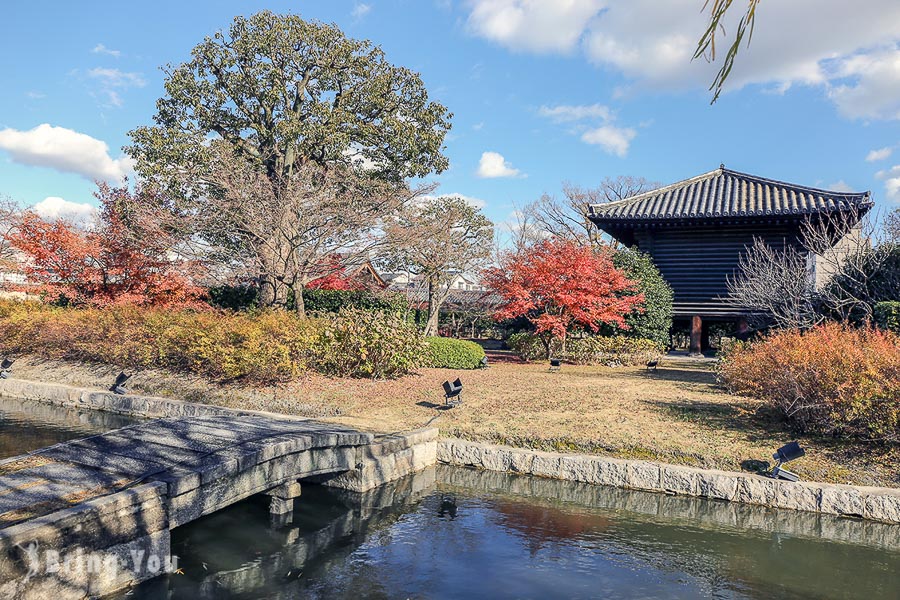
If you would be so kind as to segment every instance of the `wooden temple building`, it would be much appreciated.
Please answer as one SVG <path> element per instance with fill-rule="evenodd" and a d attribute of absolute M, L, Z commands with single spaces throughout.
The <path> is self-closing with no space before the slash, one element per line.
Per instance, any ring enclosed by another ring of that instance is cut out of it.
<path fill-rule="evenodd" d="M 618 201 L 591 206 L 591 220 L 614 239 L 629 247 L 634 246 L 649 254 L 674 291 L 673 318 L 677 325 L 690 324 L 692 353 L 699 353 L 709 347 L 709 324 L 733 322 L 739 335 L 747 332 L 747 316 L 726 301 L 728 277 L 736 274 L 741 253 L 759 237 L 775 247 L 790 245 L 804 251 L 801 234 L 804 221 L 843 211 L 858 220 L 872 207 L 869 192 L 853 193 L 829 191 L 777 181 L 730 170 L 723 165 L 714 171 Z M 808 254 L 812 282 L 820 283 L 824 278 L 816 269 L 816 255 Z"/>

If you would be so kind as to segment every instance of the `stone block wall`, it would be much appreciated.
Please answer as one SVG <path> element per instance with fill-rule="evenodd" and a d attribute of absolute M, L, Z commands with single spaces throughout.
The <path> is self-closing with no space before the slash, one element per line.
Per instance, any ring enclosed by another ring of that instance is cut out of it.
<path fill-rule="evenodd" d="M 440 439 L 437 448 L 437 460 L 445 464 L 475 467 L 488 470 L 527 474 L 542 477 L 677 495 L 690 496 L 874 520 L 890 523 L 900 523 L 900 489 L 839 485 L 810 482 L 790 482 L 747 473 L 716 471 L 637 460 L 625 460 L 598 456 L 544 452 L 451 439 Z"/>

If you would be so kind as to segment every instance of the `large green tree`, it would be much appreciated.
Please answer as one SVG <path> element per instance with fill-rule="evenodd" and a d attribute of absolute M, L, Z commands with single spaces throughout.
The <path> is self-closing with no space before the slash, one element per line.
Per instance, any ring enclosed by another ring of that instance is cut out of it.
<path fill-rule="evenodd" d="M 259 172 L 270 184 L 275 201 L 296 185 L 298 172 L 305 185 L 316 180 L 313 170 L 329 173 L 321 178 L 331 186 L 345 172 L 353 174 L 355 192 L 359 190 L 361 172 L 381 191 L 387 181 L 404 188 L 404 179 L 443 171 L 449 165 L 442 148 L 452 115 L 439 103 L 430 100 L 419 74 L 388 62 L 381 48 L 366 40 L 349 39 L 336 25 L 262 11 L 249 17 L 237 16 L 227 31 L 206 38 L 192 50 L 190 61 L 165 68 L 165 96 L 158 101 L 154 125 L 138 127 L 130 133 L 133 143 L 127 149 L 141 178 L 167 191 L 165 208 L 178 217 L 197 212 L 198 202 L 228 194 L 240 196 L 240 189 L 222 190 L 210 173 L 233 158 L 245 164 L 235 172 Z M 267 265 L 290 262 L 290 257 L 260 256 L 256 262 L 265 267 L 258 277 L 263 304 L 279 304 L 277 281 L 284 273 L 266 272 Z M 253 236 L 254 248 L 269 252 L 286 245 Z M 180 232 L 195 239 L 210 232 L 185 230 Z M 347 245 L 353 246 L 354 228 L 346 227 Z M 253 220 L 259 215 L 233 215 L 233 221 Z M 214 231 L 216 248 L 228 232 Z M 322 203 L 307 202 L 308 210 L 316 210 Z M 334 190 L 330 189 L 322 198 L 327 202 Z M 251 210 L 254 203 L 236 203 Z M 374 220 L 386 215 L 367 215 Z M 226 150 L 231 158 L 220 156 Z"/>

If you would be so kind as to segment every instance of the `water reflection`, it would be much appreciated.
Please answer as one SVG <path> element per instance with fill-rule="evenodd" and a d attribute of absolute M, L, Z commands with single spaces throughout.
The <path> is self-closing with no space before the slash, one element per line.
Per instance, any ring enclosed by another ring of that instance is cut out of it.
<path fill-rule="evenodd" d="M 115 429 L 138 422 L 135 418 L 119 415 L 112 413 L 61 407 L 42 402 L 0 397 L 0 458 L 6 458 L 58 443 Z"/>
<path fill-rule="evenodd" d="M 900 527 L 789 511 L 774 510 L 449 467 L 439 467 L 363 495 L 306 485 L 290 526 L 281 530 L 269 528 L 266 501 L 255 498 L 173 531 L 173 551 L 181 556 L 184 574 L 156 581 L 136 589 L 131 598 L 498 598 L 900 598 Z"/>

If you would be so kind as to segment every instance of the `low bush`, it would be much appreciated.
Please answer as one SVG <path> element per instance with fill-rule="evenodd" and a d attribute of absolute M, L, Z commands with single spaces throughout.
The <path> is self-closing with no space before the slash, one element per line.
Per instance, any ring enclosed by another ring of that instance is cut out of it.
<path fill-rule="evenodd" d="M 613 366 L 618 365 L 645 365 L 648 361 L 659 359 L 664 349 L 662 344 L 654 340 L 621 336 L 589 336 L 589 337 L 569 340 L 566 350 L 562 357 L 576 364 L 605 364 Z"/>
<path fill-rule="evenodd" d="M 315 370 L 335 376 L 381 378 L 388 378 L 409 373 L 421 364 L 428 347 L 418 328 L 396 313 L 350 309 L 341 309 L 334 318 L 327 320 L 318 342 L 314 359 Z"/>
<path fill-rule="evenodd" d="M 551 355 L 576 364 L 641 365 L 650 360 L 658 359 L 664 351 L 662 344 L 649 339 L 618 336 L 590 336 L 582 338 L 571 338 L 567 341 L 565 351 L 561 348 L 557 339 L 551 343 Z M 518 333 L 510 336 L 506 341 L 511 350 L 525 360 L 537 360 L 545 357 L 546 351 L 540 339 L 532 333 Z"/>
<path fill-rule="evenodd" d="M 291 380 L 309 368 L 335 376 L 370 377 L 394 377 L 414 369 L 425 349 L 424 338 L 403 319 L 390 314 L 347 309 L 329 318 L 301 319 L 287 311 L 246 312 L 170 310 L 124 306 L 101 309 L 77 309 L 8 301 L 0 303 L 0 352 L 74 361 L 107 363 L 130 369 L 160 368 L 201 375 L 217 380 L 243 379 L 263 383 Z"/>
<path fill-rule="evenodd" d="M 828 322 L 805 332 L 796 330 L 780 330 L 752 343 L 737 343 L 725 353 L 719 367 L 720 375 L 731 391 L 761 398 L 784 415 L 797 431 L 843 436 L 855 436 L 873 440 L 900 441 L 900 336 L 891 332 L 865 328 L 855 329 Z"/>
<path fill-rule="evenodd" d="M 523 332 L 511 334 L 505 341 L 511 351 L 524 360 L 536 360 L 546 357 L 546 350 L 540 339 L 532 333 Z M 556 344 L 551 345 L 556 347 Z"/>
<path fill-rule="evenodd" d="M 462 369 L 475 369 L 481 367 L 485 354 L 484 349 L 478 344 L 474 342 L 452 338 L 438 337 L 427 337 L 428 348 L 424 365 L 435 368 Z"/>
<path fill-rule="evenodd" d="M 892 331 L 896 333 L 900 333 L 900 301 L 885 301 L 874 304 L 874 317 L 876 325 L 881 329 Z"/>

